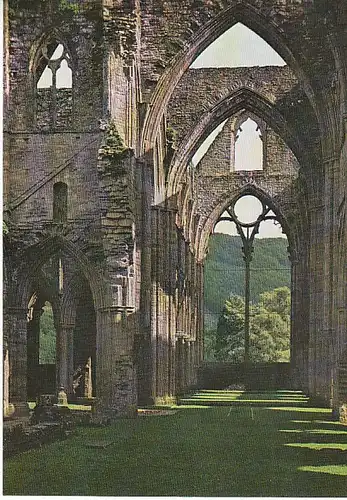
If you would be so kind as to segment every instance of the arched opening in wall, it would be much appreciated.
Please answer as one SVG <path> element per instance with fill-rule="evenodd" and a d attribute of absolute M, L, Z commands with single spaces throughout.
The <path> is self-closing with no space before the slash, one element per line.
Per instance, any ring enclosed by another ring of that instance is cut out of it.
<path fill-rule="evenodd" d="M 35 72 L 36 108 L 36 124 L 39 129 L 44 130 L 64 129 L 70 127 L 72 123 L 73 85 L 73 75 L 71 59 L 70 55 L 66 47 L 60 42 L 56 40 L 51 40 L 39 48 Z"/>
<path fill-rule="evenodd" d="M 274 49 L 262 38 L 249 28 L 242 23 L 238 22 L 228 29 L 206 48 L 194 61 L 190 67 L 196 69 L 210 67 L 228 67 L 275 66 L 284 66 L 286 63 Z"/>
<path fill-rule="evenodd" d="M 233 364 L 268 364 L 269 366 L 256 383 L 286 385 L 285 377 L 289 374 L 290 348 L 291 268 L 288 256 L 288 243 L 275 213 L 266 202 L 253 195 L 248 194 L 239 198 L 226 208 L 215 225 L 209 241 L 209 251 L 205 263 L 204 288 L 205 330 L 204 339 L 205 351 L 204 356 L 206 361 L 221 361 Z M 243 382 L 241 369 L 238 380 L 237 369 L 234 374 L 236 378 L 234 382 Z M 281 363 L 281 369 L 270 369 L 276 363 Z"/>
<path fill-rule="evenodd" d="M 68 199 L 68 185 L 62 182 L 58 182 L 53 185 L 53 221 L 58 223 L 62 223 L 67 221 Z"/>
<path fill-rule="evenodd" d="M 28 306 L 27 341 L 27 367 L 28 399 L 35 400 L 38 394 L 43 393 L 48 394 L 55 393 L 56 387 L 56 359 L 57 337 L 57 318 L 54 317 L 52 303 L 45 292 L 41 291 L 33 294 Z"/>
<path fill-rule="evenodd" d="M 269 73 L 269 66 L 277 67 L 276 71 L 281 71 L 281 66 L 285 66 L 285 62 L 272 47 L 254 32 L 241 23 L 237 23 L 225 32 L 205 49 L 193 62 L 183 80 L 187 77 L 186 88 L 191 88 L 191 81 L 199 85 L 200 80 L 203 86 L 208 74 L 209 80 L 209 94 L 213 95 L 214 90 L 224 93 L 232 83 L 235 89 L 235 80 L 240 87 L 250 85 L 255 90 L 263 84 L 262 79 L 273 78 Z M 230 144 L 226 145 L 224 149 L 229 149 L 228 154 L 231 170 L 246 171 L 263 169 L 265 151 L 264 146 L 264 138 L 265 128 L 260 120 L 252 114 L 243 111 L 231 128 Z M 231 127 L 226 127 L 227 120 L 225 120 L 207 137 L 194 154 L 192 158 L 193 165 L 197 166 L 215 143 L 223 141 L 223 128 L 225 136 Z M 196 106 L 199 101 L 194 93 L 193 101 Z M 172 100 L 174 107 L 178 106 L 174 96 Z M 175 123 L 168 123 L 175 130 Z M 227 67 L 234 70 L 228 72 Z M 220 68 L 226 68 L 223 72 Z M 212 86 L 216 84 L 216 90 Z M 265 77 L 261 72 L 265 72 Z"/>
<path fill-rule="evenodd" d="M 39 365 L 55 365 L 56 361 L 56 330 L 54 324 L 54 319 L 52 306 L 50 302 L 46 301 L 42 309 L 42 313 L 40 319 L 40 325 L 39 348 Z"/>
<path fill-rule="evenodd" d="M 77 398 L 87 399 L 95 396 L 96 383 L 96 316 L 90 287 L 83 277 L 79 277 L 80 281 L 78 288 L 79 292 L 76 293 L 76 321 L 73 336 L 73 398 Z"/>
<path fill-rule="evenodd" d="M 31 298 L 28 305 L 27 344 L 27 375 L 29 400 L 33 401 L 41 394 L 56 394 L 62 386 L 70 401 L 77 401 L 81 398 L 86 399 L 95 396 L 96 386 L 96 316 L 93 297 L 89 283 L 74 259 L 62 250 L 48 259 L 37 272 L 32 285 Z"/>
<path fill-rule="evenodd" d="M 244 171 L 263 170 L 263 146 L 262 137 L 259 125 L 255 121 L 248 117 L 244 122 L 238 125 L 238 128 L 235 134 L 235 158 L 234 165 L 235 171 Z"/>

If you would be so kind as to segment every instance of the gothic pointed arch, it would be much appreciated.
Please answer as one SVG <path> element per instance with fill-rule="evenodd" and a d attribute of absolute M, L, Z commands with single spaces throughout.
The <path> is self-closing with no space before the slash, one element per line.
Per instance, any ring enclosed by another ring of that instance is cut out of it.
<path fill-rule="evenodd" d="M 193 130 L 190 130 L 182 141 L 174 156 L 169 170 L 167 186 L 169 198 L 177 189 L 180 180 L 192 157 L 202 143 L 211 133 L 214 129 L 226 119 L 243 110 L 249 110 L 260 118 L 270 126 L 283 140 L 294 153 L 301 165 L 306 163 L 306 151 L 303 147 L 295 131 L 290 128 L 285 119 L 275 105 L 262 95 L 250 89 L 244 87 L 237 90 L 222 100 L 215 106 L 211 109 L 207 110 L 199 119 Z"/>
<path fill-rule="evenodd" d="M 27 308 L 27 304 L 33 280 L 37 275 L 42 267 L 50 258 L 59 254 L 65 255 L 74 262 L 86 279 L 91 289 L 95 308 L 97 309 L 105 307 L 108 295 L 104 288 L 102 280 L 87 257 L 79 247 L 62 236 L 56 235 L 46 238 L 26 249 L 23 253 L 20 260 L 23 264 L 18 270 L 18 276 L 13 291 L 12 298 L 13 306 L 18 307 Z"/>
<path fill-rule="evenodd" d="M 304 62 L 300 58 L 300 54 L 296 54 L 290 45 L 290 41 L 284 37 L 276 25 L 268 16 L 264 16 L 261 11 L 245 1 L 241 1 L 229 7 L 213 18 L 196 33 L 184 49 L 175 56 L 171 65 L 162 75 L 153 94 L 144 123 L 141 145 L 141 149 L 143 154 L 152 148 L 166 107 L 177 84 L 186 70 L 196 58 L 207 47 L 223 33 L 237 23 L 240 22 L 263 38 L 282 58 L 293 70 L 304 88 L 306 94 L 318 118 L 319 111 L 313 89 L 304 70 Z"/>

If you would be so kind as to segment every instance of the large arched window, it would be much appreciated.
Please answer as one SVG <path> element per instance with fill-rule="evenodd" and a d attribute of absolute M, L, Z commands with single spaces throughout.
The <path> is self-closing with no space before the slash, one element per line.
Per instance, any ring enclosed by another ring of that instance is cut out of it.
<path fill-rule="evenodd" d="M 38 128 L 45 130 L 50 130 L 67 128 L 71 126 L 72 118 L 72 108 L 73 98 L 72 94 L 73 86 L 73 75 L 71 66 L 71 59 L 65 45 L 55 40 L 47 43 L 41 47 L 39 52 L 35 75 L 36 95 L 36 123 Z"/>
<path fill-rule="evenodd" d="M 247 118 L 238 128 L 235 135 L 235 171 L 244 171 L 263 170 L 263 145 L 261 132 L 258 124 L 250 118 Z"/>

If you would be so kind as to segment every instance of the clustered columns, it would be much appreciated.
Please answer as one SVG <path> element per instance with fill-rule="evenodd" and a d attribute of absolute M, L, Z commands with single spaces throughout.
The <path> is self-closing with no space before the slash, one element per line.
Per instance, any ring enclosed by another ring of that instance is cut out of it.
<path fill-rule="evenodd" d="M 73 396 L 74 392 L 73 387 L 74 363 L 74 348 L 73 350 L 75 324 L 70 324 L 62 322 L 57 333 L 57 387 L 59 390 L 62 386 L 69 397 Z M 90 390 L 89 398 L 92 395 Z"/>
<path fill-rule="evenodd" d="M 14 416 L 27 416 L 29 413 L 29 408 L 27 402 L 27 313 L 27 309 L 14 307 L 8 308 L 10 332 L 9 339 L 9 349 L 10 371 L 9 375 L 10 383 L 10 401 L 14 409 Z"/>
<path fill-rule="evenodd" d="M 293 389 L 308 391 L 308 378 L 309 336 L 308 313 L 307 315 L 309 296 L 309 286 L 307 273 L 308 263 L 307 249 L 304 245 L 299 252 L 294 250 L 289 253 L 289 258 L 291 262 L 291 373 Z"/>
<path fill-rule="evenodd" d="M 96 374 L 97 386 L 97 396 L 94 420 L 103 422 L 112 421 L 115 417 L 124 416 L 135 416 L 137 403 L 136 384 L 136 371 L 133 356 L 133 345 L 136 328 L 136 321 L 134 315 L 134 308 L 130 306 L 115 305 L 101 308 L 97 311 L 97 370 Z"/>
<path fill-rule="evenodd" d="M 159 207 L 152 207 L 152 232 L 154 239 L 152 246 L 152 303 L 151 310 L 152 336 L 151 340 L 152 364 L 152 401 L 157 402 L 173 399 L 177 395 L 196 385 L 197 379 L 197 370 L 202 358 L 202 328 L 201 318 L 202 312 L 201 265 L 197 263 L 196 259 L 189 244 L 184 238 L 183 231 L 176 226 L 176 210 Z"/>

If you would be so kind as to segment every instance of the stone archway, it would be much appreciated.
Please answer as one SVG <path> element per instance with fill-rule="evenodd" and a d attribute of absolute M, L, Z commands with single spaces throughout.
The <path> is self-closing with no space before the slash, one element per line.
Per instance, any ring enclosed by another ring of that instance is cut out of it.
<path fill-rule="evenodd" d="M 52 258 L 59 255 L 66 260 L 68 276 L 73 267 L 86 276 L 92 290 L 94 306 L 97 311 L 102 311 L 107 297 L 104 291 L 104 284 L 94 272 L 88 260 L 75 245 L 59 237 L 53 237 L 40 242 L 25 251 L 22 267 L 15 270 L 16 277 L 11 295 L 12 301 L 9 310 L 9 320 L 11 324 L 10 359 L 12 374 L 10 381 L 10 400 L 19 408 L 24 408 L 27 400 L 27 386 L 26 382 L 27 362 L 27 326 L 28 304 L 36 283 L 44 292 L 37 292 L 46 299 L 52 300 L 55 305 L 55 321 L 58 333 L 57 356 L 57 385 L 66 385 L 67 382 L 64 377 L 66 370 L 59 366 L 68 362 L 68 352 L 64 350 L 66 329 L 66 320 L 61 313 L 66 311 L 66 306 L 67 297 L 64 298 L 64 290 L 60 289 L 61 282 L 54 282 L 54 290 L 51 283 L 51 293 L 45 291 L 40 277 L 42 266 Z M 100 329 L 98 336 L 100 343 Z M 62 309 L 62 304 L 66 305 Z"/>

